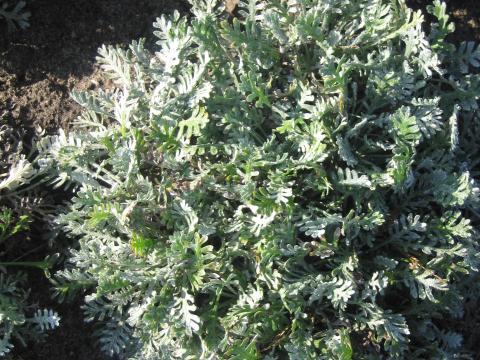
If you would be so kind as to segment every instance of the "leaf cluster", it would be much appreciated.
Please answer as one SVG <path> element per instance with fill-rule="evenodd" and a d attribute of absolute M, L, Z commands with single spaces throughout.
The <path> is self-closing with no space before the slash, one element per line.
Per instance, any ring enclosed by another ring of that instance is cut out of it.
<path fill-rule="evenodd" d="M 0 273 L 0 357 L 10 356 L 15 343 L 27 346 L 27 342 L 33 340 L 40 340 L 44 335 L 45 330 L 50 330 L 59 325 L 59 317 L 56 312 L 46 309 L 41 310 L 30 298 L 30 288 L 27 275 L 18 269 L 22 267 L 31 267 L 46 270 L 51 267 L 53 258 L 48 258 L 43 261 L 34 262 L 30 261 L 21 261 L 29 252 L 17 256 L 28 232 L 32 219 L 46 214 L 45 205 L 41 194 L 35 193 L 34 189 L 42 182 L 41 176 L 43 171 L 25 157 L 21 134 L 11 128 L 8 124 L 4 123 L 0 124 Z"/>

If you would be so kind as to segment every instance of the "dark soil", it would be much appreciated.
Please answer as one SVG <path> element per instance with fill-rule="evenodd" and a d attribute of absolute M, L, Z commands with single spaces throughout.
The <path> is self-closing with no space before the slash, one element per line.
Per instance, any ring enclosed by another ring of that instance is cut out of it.
<path fill-rule="evenodd" d="M 182 12 L 188 11 L 183 1 L 156 0 L 33 0 L 27 8 L 32 14 L 30 21 L 31 26 L 25 30 L 6 35 L 3 28 L 0 37 L 0 115 L 5 113 L 18 124 L 30 128 L 35 124 L 53 133 L 58 127 L 66 128 L 79 112 L 79 106 L 69 98 L 69 92 L 74 88 L 79 89 L 94 88 L 102 85 L 103 80 L 94 64 L 97 49 L 103 44 L 129 44 L 132 39 L 151 36 L 153 23 L 156 17 L 165 12 L 171 12 L 175 8 Z"/>
<path fill-rule="evenodd" d="M 460 41 L 480 41 L 480 3 L 476 0 L 462 0 L 450 1 L 446 0 L 448 11 L 452 13 L 452 18 L 456 25 L 455 38 Z"/>
<path fill-rule="evenodd" d="M 455 23 L 455 33 L 448 39 L 453 42 L 468 41 L 480 41 L 480 4 L 478 0 L 443 0 L 447 5 L 447 13 L 450 14 L 450 20 Z M 425 11 L 427 5 L 432 3 L 434 0 L 407 0 L 408 5 L 415 9 L 420 9 Z"/>
<path fill-rule="evenodd" d="M 31 135 L 38 126 L 53 134 L 60 128 L 67 129 L 81 109 L 68 97 L 71 89 L 94 89 L 105 85 L 105 81 L 95 63 L 97 48 L 103 44 L 116 44 L 127 45 L 132 39 L 151 36 L 153 20 L 161 14 L 175 9 L 185 13 L 188 9 L 184 1 L 152 0 L 31 0 L 27 8 L 32 14 L 30 21 L 31 27 L 23 31 L 8 34 L 0 27 L 0 116 L 5 117 L 9 123 L 23 129 Z M 94 329 L 82 322 L 81 301 L 60 305 L 50 298 L 48 281 L 40 272 L 31 272 L 32 298 L 41 307 L 55 308 L 62 316 L 61 325 L 44 344 L 36 344 L 16 353 L 15 359 L 32 360 L 91 360 L 104 359 L 91 335 Z M 480 40 L 480 5 L 477 0 L 445 0 L 457 29 L 451 40 L 457 42 L 465 40 Z M 473 300 L 464 329 L 475 329 L 480 324 L 477 302 Z M 432 1 L 418 0 L 409 0 L 411 6 L 422 9 Z M 480 343 L 480 333 L 477 328 L 476 335 L 472 335 L 467 346 L 472 347 Z M 42 241 L 38 235 L 32 234 L 32 242 L 36 247 Z M 39 257 L 43 254 L 31 254 Z"/>

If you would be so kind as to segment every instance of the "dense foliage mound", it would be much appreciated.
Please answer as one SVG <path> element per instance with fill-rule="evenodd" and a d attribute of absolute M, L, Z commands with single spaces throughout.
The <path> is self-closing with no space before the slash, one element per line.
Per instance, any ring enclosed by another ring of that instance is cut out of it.
<path fill-rule="evenodd" d="M 66 269 L 56 274 L 57 295 L 64 298 L 78 290 L 85 291 L 85 317 L 99 324 L 100 341 L 105 352 L 133 359 L 379 359 L 384 358 L 439 359 L 468 354 L 462 348 L 462 336 L 451 327 L 452 319 L 461 319 L 463 299 L 480 294 L 474 277 L 479 266 L 478 236 L 472 224 L 478 220 L 479 192 L 478 187 L 480 123 L 477 98 L 480 93 L 480 78 L 471 71 L 480 65 L 480 50 L 472 43 L 463 43 L 457 48 L 444 40 L 452 30 L 443 4 L 437 1 L 428 9 L 438 21 L 427 28 L 422 13 L 410 11 L 402 0 L 253 0 L 238 3 L 235 16 L 226 15 L 220 0 L 192 0 L 193 20 L 162 17 L 156 23 L 159 50 L 152 55 L 141 42 L 133 42 L 128 50 L 103 47 L 98 60 L 117 85 L 113 90 L 72 94 L 86 108 L 72 133 L 49 138 L 39 144 L 41 167 L 57 169 L 57 186 L 72 186 L 76 193 L 68 210 L 56 222 L 80 244 L 73 250 Z"/>

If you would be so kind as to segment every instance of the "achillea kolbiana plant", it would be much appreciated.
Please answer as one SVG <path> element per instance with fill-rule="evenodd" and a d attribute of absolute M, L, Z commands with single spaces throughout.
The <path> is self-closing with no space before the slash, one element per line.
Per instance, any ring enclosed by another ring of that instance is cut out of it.
<path fill-rule="evenodd" d="M 7 124 L 0 124 L 0 358 L 11 356 L 15 341 L 26 346 L 28 341 L 38 340 L 44 336 L 46 330 L 50 330 L 59 325 L 59 315 L 51 309 L 41 309 L 32 300 L 27 275 L 18 269 L 27 267 L 47 270 L 52 266 L 54 257 L 48 257 L 42 261 L 28 261 L 29 251 L 18 256 L 18 251 L 29 229 L 29 222 L 36 216 L 44 216 L 46 211 L 43 197 L 34 191 L 35 187 L 43 181 L 38 178 L 43 175 L 43 170 L 37 168 L 22 154 L 23 148 L 20 134 Z"/>
<path fill-rule="evenodd" d="M 56 273 L 57 296 L 64 298 L 74 291 L 85 291 L 85 319 L 97 322 L 101 347 L 108 353 L 131 359 L 444 359 L 469 355 L 462 345 L 462 336 L 449 324 L 463 316 L 462 300 L 480 294 L 475 278 L 479 266 L 478 235 L 473 225 L 478 219 L 479 193 L 478 186 L 480 124 L 478 102 L 480 78 L 471 71 L 480 65 L 480 49 L 470 42 L 455 46 L 444 41 L 452 29 L 443 3 L 436 1 L 428 9 L 438 20 L 427 29 L 422 13 L 409 10 L 403 0 L 254 0 L 238 3 L 238 17 L 227 20 L 220 0 L 192 0 L 194 18 L 162 17 L 155 23 L 158 48 L 151 54 L 138 40 L 128 50 L 102 46 L 98 60 L 117 85 L 115 90 L 72 94 L 85 109 L 72 133 L 43 140 L 39 145 L 43 166 L 57 169 L 57 186 L 74 186 L 76 192 L 68 211 L 58 217 L 57 224 L 78 241 L 65 270 Z"/>

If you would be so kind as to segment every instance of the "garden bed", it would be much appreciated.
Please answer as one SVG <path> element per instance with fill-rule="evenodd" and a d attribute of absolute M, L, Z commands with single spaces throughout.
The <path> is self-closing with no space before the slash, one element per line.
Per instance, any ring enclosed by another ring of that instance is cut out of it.
<path fill-rule="evenodd" d="M 133 39 L 150 36 L 154 19 L 162 13 L 177 9 L 184 13 L 189 8 L 182 2 L 170 2 L 166 0 L 98 0 L 36 0 L 29 5 L 31 27 L 26 30 L 2 36 L 0 42 L 0 115 L 5 116 L 10 124 L 26 129 L 28 136 L 32 136 L 38 127 L 49 133 L 55 133 L 59 128 L 68 129 L 70 123 L 80 113 L 80 107 L 70 99 L 69 94 L 73 89 L 94 89 L 105 84 L 107 80 L 103 78 L 94 64 L 97 48 L 103 44 L 127 44 Z M 31 272 L 32 298 L 42 305 L 57 309 L 62 319 L 61 325 L 46 343 L 33 345 L 19 352 L 18 358 L 26 360 L 59 359 L 82 360 L 105 359 L 98 350 L 91 335 L 93 328 L 84 324 L 80 307 L 80 301 L 70 304 L 57 305 L 50 297 L 48 282 L 40 273 Z M 465 1 L 446 1 L 457 28 L 453 41 L 480 40 L 480 8 L 475 0 Z M 472 312 L 464 325 L 466 329 L 475 329 L 479 323 L 476 304 L 472 304 Z M 479 332 L 466 341 L 466 345 L 473 349 L 478 346 L 480 336 Z M 36 245 L 41 241 L 39 233 L 33 232 L 31 242 Z M 411 1 L 412 7 L 421 8 L 425 6 L 425 1 Z M 40 258 L 46 254 L 42 251 L 35 255 Z"/>

